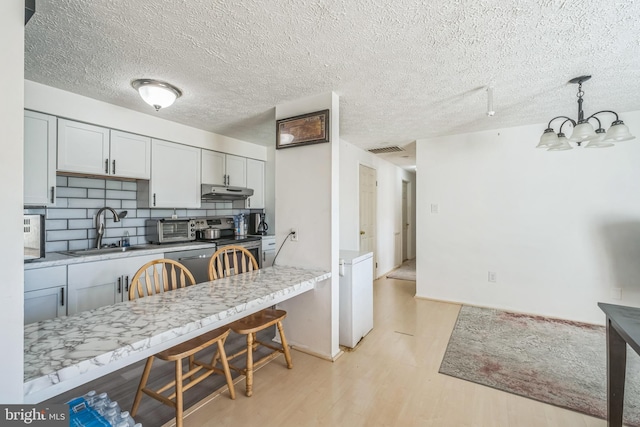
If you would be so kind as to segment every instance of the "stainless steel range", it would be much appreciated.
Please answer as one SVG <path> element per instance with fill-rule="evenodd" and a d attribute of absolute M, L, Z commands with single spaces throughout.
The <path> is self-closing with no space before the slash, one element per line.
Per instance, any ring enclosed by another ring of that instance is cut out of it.
<path fill-rule="evenodd" d="M 235 245 L 243 247 L 249 251 L 257 260 L 259 268 L 262 268 L 261 243 L 261 238 L 258 236 L 235 236 L 232 217 L 217 217 L 215 218 L 199 218 L 192 220 L 195 224 L 196 236 L 196 240 L 202 242 L 215 243 L 215 247 L 166 253 L 166 257 L 180 262 L 191 271 L 198 283 L 208 281 L 208 266 L 210 258 L 216 250 L 226 246 Z M 206 229 L 215 229 L 220 230 L 213 233 L 205 233 L 199 232 Z M 205 238 L 206 234 L 213 235 L 218 235 L 219 237 L 212 239 Z"/>

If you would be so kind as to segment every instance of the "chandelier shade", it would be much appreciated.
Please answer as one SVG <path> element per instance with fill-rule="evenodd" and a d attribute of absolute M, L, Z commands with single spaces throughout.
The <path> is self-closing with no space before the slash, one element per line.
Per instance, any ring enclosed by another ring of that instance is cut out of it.
<path fill-rule="evenodd" d="M 570 83 L 579 85 L 577 94 L 578 100 L 578 118 L 575 120 L 566 116 L 557 116 L 550 120 L 548 126 L 543 133 L 536 148 L 545 148 L 549 151 L 560 151 L 572 149 L 573 147 L 570 142 L 574 143 L 579 146 L 586 142 L 585 148 L 605 148 L 614 146 L 613 142 L 618 142 L 630 140 L 636 138 L 630 133 L 629 129 L 614 111 L 608 110 L 599 111 L 585 118 L 582 106 L 584 93 L 582 90 L 582 83 L 589 80 L 592 76 L 581 76 L 568 81 Z M 612 114 L 616 117 L 609 129 L 605 131 L 598 116 L 603 114 Z M 574 127 L 571 136 L 567 139 L 562 131 L 563 126 L 568 122 Z M 559 131 L 556 135 L 552 126 L 552 122 L 563 119 Z M 597 122 L 597 129 L 595 129 L 591 122 L 592 120 Z"/>
<path fill-rule="evenodd" d="M 151 79 L 139 79 L 132 82 L 132 87 L 138 91 L 142 99 L 148 104 L 154 107 L 158 111 L 162 108 L 166 108 L 174 103 L 176 99 L 180 97 L 182 93 L 178 88 L 168 83 Z"/>

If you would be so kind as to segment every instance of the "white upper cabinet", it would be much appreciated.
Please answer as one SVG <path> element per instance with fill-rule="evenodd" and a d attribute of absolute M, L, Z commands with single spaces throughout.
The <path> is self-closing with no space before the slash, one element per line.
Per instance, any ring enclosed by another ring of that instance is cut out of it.
<path fill-rule="evenodd" d="M 247 158 L 231 155 L 226 155 L 226 165 L 227 185 L 235 187 L 247 187 L 246 175 L 247 167 Z"/>
<path fill-rule="evenodd" d="M 238 187 L 247 187 L 246 176 L 246 158 L 202 149 L 202 183 L 206 184 L 231 186 Z"/>
<path fill-rule="evenodd" d="M 73 172 L 100 175 L 108 175 L 110 170 L 109 165 L 109 129 L 87 124 L 62 119 L 58 119 L 58 156 L 57 167 L 59 171 Z"/>
<path fill-rule="evenodd" d="M 252 159 L 246 159 L 246 187 L 254 190 L 254 194 L 247 199 L 246 206 L 247 208 L 256 209 L 265 209 L 265 162 Z"/>
<path fill-rule="evenodd" d="M 200 208 L 201 158 L 201 149 L 189 146 L 153 139 L 152 144 L 151 159 L 151 176 L 148 189 L 148 201 L 141 204 L 151 207 L 178 208 Z M 144 182 L 140 181 L 138 185 L 138 201 L 141 202 L 141 187 L 144 192 Z"/>
<path fill-rule="evenodd" d="M 225 154 L 213 151 L 202 149 L 202 184 L 221 185 L 226 185 L 226 181 Z"/>
<path fill-rule="evenodd" d="M 110 151 L 111 175 L 134 178 L 145 179 L 150 179 L 151 143 L 150 138 L 144 136 L 112 130 L 110 132 Z"/>
<path fill-rule="evenodd" d="M 58 171 L 131 178 L 150 179 L 150 138 L 91 125 L 63 119 L 58 119 L 58 150 L 57 167 Z"/>
<path fill-rule="evenodd" d="M 56 117 L 29 111 L 24 111 L 24 205 L 55 206 L 56 164 Z"/>

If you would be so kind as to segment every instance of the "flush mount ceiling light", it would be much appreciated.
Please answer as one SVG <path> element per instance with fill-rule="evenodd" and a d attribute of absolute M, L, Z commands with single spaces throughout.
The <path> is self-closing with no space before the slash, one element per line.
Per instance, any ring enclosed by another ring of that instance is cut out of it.
<path fill-rule="evenodd" d="M 155 108 L 157 112 L 159 109 L 167 107 L 173 104 L 175 100 L 181 96 L 182 92 L 174 86 L 168 83 L 151 79 L 137 79 L 131 83 L 133 88 L 137 90 L 144 101 Z"/>
<path fill-rule="evenodd" d="M 582 90 L 582 83 L 589 80 L 592 76 L 581 76 L 570 80 L 569 83 L 578 84 L 577 100 L 578 104 L 578 118 L 577 122 L 570 118 L 565 116 L 557 116 L 550 120 L 548 125 L 540 139 L 539 143 L 536 148 L 545 148 L 549 151 L 560 151 L 572 149 L 573 147 L 569 142 L 575 142 L 579 147 L 583 142 L 587 142 L 585 148 L 604 148 L 614 146 L 613 142 L 617 142 L 629 140 L 636 138 L 629 131 L 628 127 L 619 119 L 618 114 L 613 111 L 605 110 L 594 113 L 585 119 L 582 107 L 584 93 Z M 611 124 L 610 128 L 605 132 L 600 121 L 596 116 L 605 113 L 609 113 L 615 115 L 615 119 Z M 569 121 L 573 127 L 573 131 L 571 137 L 567 139 L 561 128 Z M 559 129 L 557 135 L 550 124 L 557 119 L 564 119 Z M 589 120 L 596 120 L 598 127 L 595 131 Z"/>

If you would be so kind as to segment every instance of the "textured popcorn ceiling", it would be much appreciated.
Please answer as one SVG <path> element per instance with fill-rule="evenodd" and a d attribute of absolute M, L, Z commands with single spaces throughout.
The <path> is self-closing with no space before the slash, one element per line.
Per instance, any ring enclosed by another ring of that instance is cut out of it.
<path fill-rule="evenodd" d="M 333 90 L 340 96 L 340 138 L 366 149 L 389 145 L 404 146 L 419 138 L 543 122 L 558 114 L 576 116 L 576 86 L 566 84 L 570 78 L 588 73 L 594 77 L 584 85 L 586 113 L 608 108 L 620 112 L 640 110 L 640 1 L 636 0 L 459 0 L 421 1 L 399 0 L 246 0 L 236 1 L 188 0 L 177 1 L 121 0 L 37 0 L 37 12 L 26 27 L 25 78 L 184 124 L 265 145 L 275 144 L 274 106 L 285 102 Z M 165 80 L 181 88 L 185 94 L 172 106 L 157 113 L 142 101 L 129 83 L 141 77 Z M 486 117 L 486 85 L 494 84 L 496 116 Z"/>

